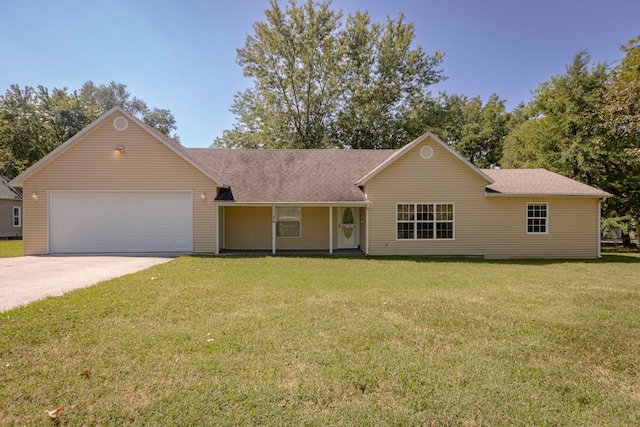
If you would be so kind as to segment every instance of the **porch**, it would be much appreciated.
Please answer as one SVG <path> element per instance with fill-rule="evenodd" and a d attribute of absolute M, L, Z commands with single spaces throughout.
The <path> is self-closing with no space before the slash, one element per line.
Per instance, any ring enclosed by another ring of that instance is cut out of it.
<path fill-rule="evenodd" d="M 217 227 L 216 254 L 254 253 L 289 254 L 367 254 L 367 207 L 342 204 L 320 205 L 315 204 L 241 205 L 229 203 L 217 203 L 216 214 Z"/>

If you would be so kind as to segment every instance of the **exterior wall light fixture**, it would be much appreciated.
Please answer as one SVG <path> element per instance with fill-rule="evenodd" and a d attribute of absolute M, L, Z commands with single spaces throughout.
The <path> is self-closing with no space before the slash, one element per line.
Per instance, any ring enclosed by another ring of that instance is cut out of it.
<path fill-rule="evenodd" d="M 206 200 L 206 195 L 203 191 L 200 196 L 202 202 L 205 202 Z"/>
<path fill-rule="evenodd" d="M 39 195 L 35 192 L 34 191 L 31 195 L 33 201 L 37 202 L 39 199 Z"/>
<path fill-rule="evenodd" d="M 123 145 L 119 145 L 114 149 L 117 151 L 121 153 L 125 151 L 125 147 Z"/>

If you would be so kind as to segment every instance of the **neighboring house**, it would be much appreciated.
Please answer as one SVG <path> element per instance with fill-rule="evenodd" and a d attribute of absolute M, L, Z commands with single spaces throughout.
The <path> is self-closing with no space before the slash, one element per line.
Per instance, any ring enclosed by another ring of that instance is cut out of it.
<path fill-rule="evenodd" d="M 4 239 L 11 238 L 20 238 L 22 235 L 22 194 L 21 188 L 12 187 L 8 183 L 12 180 L 5 176 L 0 175 L 0 238 Z"/>
<path fill-rule="evenodd" d="M 25 254 L 104 252 L 182 252 L 215 253 L 237 250 L 288 251 L 358 249 L 369 255 L 464 256 L 495 258 L 597 258 L 600 254 L 600 202 L 610 194 L 545 170 L 479 170 L 429 132 L 399 150 L 293 150 L 187 149 L 116 107 L 12 181 L 11 185 L 24 187 L 24 248 Z"/>

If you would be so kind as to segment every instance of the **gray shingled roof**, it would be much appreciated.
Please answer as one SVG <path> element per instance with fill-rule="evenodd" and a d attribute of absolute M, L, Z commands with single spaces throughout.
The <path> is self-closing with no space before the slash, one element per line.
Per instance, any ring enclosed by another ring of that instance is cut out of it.
<path fill-rule="evenodd" d="M 366 201 L 365 195 L 354 183 L 391 155 L 395 150 L 293 150 L 285 149 L 273 150 L 251 149 L 209 149 L 187 148 L 185 152 L 209 169 L 209 171 L 229 185 L 232 196 L 223 191 L 219 197 L 241 203 L 266 203 L 361 202 Z"/>
<path fill-rule="evenodd" d="M 183 148 L 186 154 L 229 185 L 229 189 L 220 193 L 217 200 L 227 200 L 239 203 L 296 203 L 361 202 L 366 200 L 364 193 L 355 185 L 357 181 L 394 154 L 396 150 L 288 150 Z M 609 197 L 608 193 L 544 169 L 483 169 L 482 172 L 496 182 L 486 187 L 488 192 L 498 195 L 527 195 Z"/>
<path fill-rule="evenodd" d="M 488 192 L 497 194 L 510 195 L 535 195 L 558 196 L 577 196 L 600 197 L 610 197 L 611 195 L 606 192 L 544 169 L 483 169 L 483 172 L 495 181 L 493 184 L 487 186 Z"/>
<path fill-rule="evenodd" d="M 11 180 L 11 178 L 4 176 L 0 175 L 0 199 L 18 200 L 22 200 L 22 191 L 20 188 L 14 187 L 9 186 L 8 184 Z"/>

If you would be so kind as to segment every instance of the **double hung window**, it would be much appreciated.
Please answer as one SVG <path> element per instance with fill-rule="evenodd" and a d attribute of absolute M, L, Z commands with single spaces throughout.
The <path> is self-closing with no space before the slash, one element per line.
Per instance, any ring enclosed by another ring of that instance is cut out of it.
<path fill-rule="evenodd" d="M 21 227 L 21 208 L 18 206 L 14 206 L 13 209 L 13 226 L 16 227 Z"/>
<path fill-rule="evenodd" d="M 396 228 L 398 240 L 421 240 L 425 239 L 440 240 L 450 240 L 454 239 L 454 205 L 445 203 L 413 203 L 411 204 L 397 204 Z"/>
<path fill-rule="evenodd" d="M 527 234 L 548 234 L 548 203 L 527 203 Z"/>

